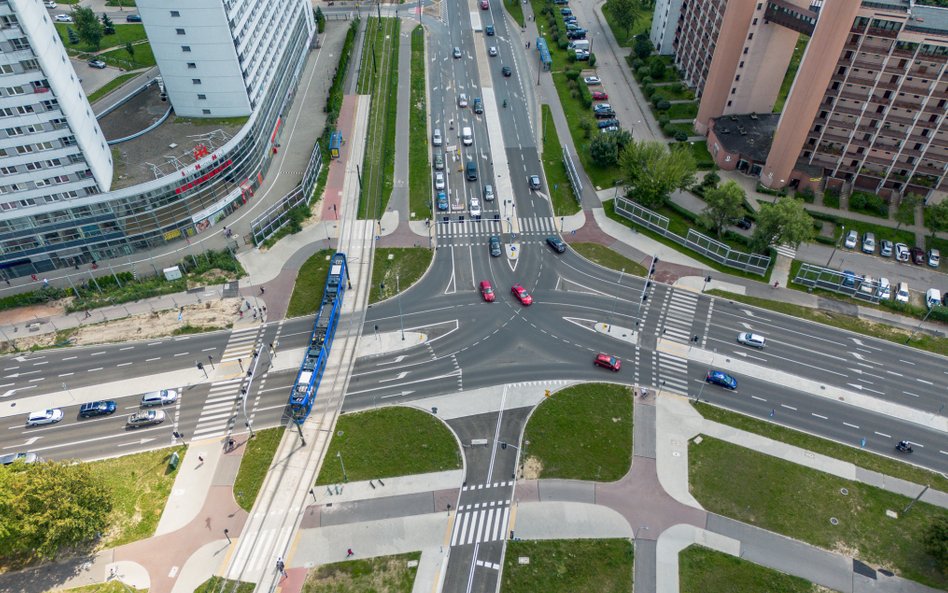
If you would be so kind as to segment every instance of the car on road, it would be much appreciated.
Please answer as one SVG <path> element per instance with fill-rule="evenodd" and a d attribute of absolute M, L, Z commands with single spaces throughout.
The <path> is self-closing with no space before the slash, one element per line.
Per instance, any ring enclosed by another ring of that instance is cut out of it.
<path fill-rule="evenodd" d="M 485 34 L 488 36 L 494 36 L 495 34 L 495 30 L 493 25 L 487 25 L 485 28 Z"/>
<path fill-rule="evenodd" d="M 482 212 L 479 199 L 473 196 L 470 200 L 469 209 L 471 217 L 480 217 L 482 214 Z"/>
<path fill-rule="evenodd" d="M 583 78 L 585 84 L 590 85 L 600 85 L 601 81 L 599 77 L 597 76 L 588 76 Z"/>
<path fill-rule="evenodd" d="M 606 92 L 600 91 L 593 91 L 591 94 L 593 100 L 608 100 L 608 95 Z"/>
<path fill-rule="evenodd" d="M 559 237 L 553 236 L 546 237 L 546 242 L 552 249 L 558 253 L 564 253 L 566 250 L 566 244 Z"/>
<path fill-rule="evenodd" d="M 511 291 L 514 295 L 520 302 L 522 305 L 527 306 L 531 305 L 533 301 L 532 296 L 519 284 L 515 284 L 511 287 Z"/>
<path fill-rule="evenodd" d="M 71 16 L 63 14 L 60 14 L 55 16 L 55 20 L 58 22 L 66 23 L 70 23 L 74 21 L 73 20 Z"/>
<path fill-rule="evenodd" d="M 142 19 L 140 15 L 136 14 L 130 14 L 126 16 L 126 22 L 131 23 L 141 23 Z"/>
<path fill-rule="evenodd" d="M 494 201 L 495 197 L 493 188 L 491 184 L 485 184 L 483 192 L 485 201 L 490 202 Z"/>
<path fill-rule="evenodd" d="M 926 263 L 926 259 L 924 250 L 918 247 L 912 247 L 910 251 L 911 261 L 916 265 L 923 265 Z"/>
<path fill-rule="evenodd" d="M 491 57 L 495 57 L 498 55 L 498 51 L 496 47 L 497 46 L 490 46 L 488 50 L 488 55 Z"/>
<path fill-rule="evenodd" d="M 445 190 L 445 177 L 443 172 L 436 172 L 434 176 L 434 184 L 436 190 Z"/>
<path fill-rule="evenodd" d="M 452 53 L 453 57 L 457 59 L 462 57 L 462 53 L 460 48 L 456 46 L 453 49 Z"/>
<path fill-rule="evenodd" d="M 467 97 L 465 93 L 460 93 L 458 96 L 458 106 L 462 108 L 466 108 L 468 105 L 468 101 Z"/>
<path fill-rule="evenodd" d="M 737 382 L 735 378 L 724 372 L 716 370 L 712 370 L 707 373 L 706 382 L 718 385 L 735 391 L 737 387 Z"/>
<path fill-rule="evenodd" d="M 881 240 L 879 244 L 880 246 L 880 255 L 883 257 L 891 257 L 893 253 L 893 243 L 888 240 Z"/>
<path fill-rule="evenodd" d="M 434 154 L 434 166 L 435 170 L 439 171 L 444 170 L 445 165 L 444 161 L 444 157 L 442 153 L 439 152 Z"/>
<path fill-rule="evenodd" d="M 541 186 L 540 177 L 537 175 L 529 175 L 528 181 L 530 189 L 535 190 L 539 190 Z"/>
<path fill-rule="evenodd" d="M 855 249 L 858 239 L 858 233 L 854 230 L 850 230 L 847 234 L 844 243 L 844 247 L 848 249 Z"/>
<path fill-rule="evenodd" d="M 761 349 L 765 347 L 766 340 L 763 336 L 749 332 L 742 332 L 737 335 L 737 341 L 741 344 Z"/>
<path fill-rule="evenodd" d="M 168 389 L 170 390 L 163 390 L 150 392 L 143 395 L 141 399 L 141 406 L 145 407 L 152 406 L 160 406 L 175 403 L 178 399 L 178 392 L 175 390 Z"/>
<path fill-rule="evenodd" d="M 895 259 L 901 262 L 905 262 L 909 261 L 910 257 L 910 251 L 907 245 L 903 243 L 895 243 Z"/>
<path fill-rule="evenodd" d="M 497 236 L 491 236 L 489 239 L 489 252 L 492 257 L 500 257 L 502 254 L 502 250 L 500 238 Z"/>
<path fill-rule="evenodd" d="M 929 249 L 927 256 L 927 262 L 930 267 L 938 268 L 940 263 L 940 251 L 937 249 Z"/>
<path fill-rule="evenodd" d="M 505 65 L 504 67 L 503 65 L 501 70 L 504 77 L 509 77 L 512 75 L 512 71 L 510 67 Z"/>
<path fill-rule="evenodd" d="M 440 211 L 447 211 L 449 207 L 448 200 L 446 196 L 445 192 L 438 192 L 437 197 L 437 209 Z"/>
<path fill-rule="evenodd" d="M 88 418 L 100 416 L 110 415 L 116 411 L 117 405 L 115 401 L 96 401 L 83 404 L 80 406 L 79 413 L 79 418 Z"/>
<path fill-rule="evenodd" d="M 619 371 L 621 367 L 621 360 L 614 356 L 603 353 L 598 353 L 594 360 L 594 365 L 606 368 L 615 372 Z"/>
<path fill-rule="evenodd" d="M 909 288 L 907 282 L 900 282 L 898 285 L 895 298 L 896 302 L 907 303 L 909 302 L 910 298 Z"/>
<path fill-rule="evenodd" d="M 96 69 L 105 69 L 107 66 L 106 62 L 99 59 L 93 59 L 88 62 L 89 66 Z"/>
<path fill-rule="evenodd" d="M 31 452 L 25 453 L 11 453 L 0 456 L 0 465 L 9 465 L 15 462 L 20 461 L 25 464 L 31 464 L 41 460 L 37 454 Z"/>
<path fill-rule="evenodd" d="M 44 2 L 44 6 L 49 9 L 54 9 L 57 7 L 57 3 L 52 0 L 45 0 Z"/>
<path fill-rule="evenodd" d="M 58 408 L 53 408 L 33 412 L 29 414 L 25 426 L 30 427 L 57 423 L 63 419 L 64 415 L 63 410 Z"/>
<path fill-rule="evenodd" d="M 480 6 L 482 10 L 488 10 L 489 8 L 489 1 L 487 0 L 481 0 L 480 2 Z"/>
<path fill-rule="evenodd" d="M 863 236 L 862 247 L 862 252 L 869 254 L 874 254 L 876 246 L 875 241 L 875 237 L 874 233 L 870 232 L 866 232 Z"/>
<path fill-rule="evenodd" d="M 438 127 L 433 131 L 432 138 L 432 142 L 434 146 L 441 146 L 443 142 L 441 131 Z"/>
<path fill-rule="evenodd" d="M 475 97 L 473 101 L 473 109 L 474 113 L 478 114 L 482 114 L 484 110 L 482 101 L 480 97 Z"/>
<path fill-rule="evenodd" d="M 160 410 L 143 410 L 129 416 L 126 424 L 127 428 L 136 428 L 146 426 L 159 424 L 163 422 L 166 416 L 164 411 Z"/>
<path fill-rule="evenodd" d="M 490 282 L 485 280 L 480 282 L 480 291 L 485 302 L 494 302 L 495 298 L 495 294 L 493 290 Z"/>

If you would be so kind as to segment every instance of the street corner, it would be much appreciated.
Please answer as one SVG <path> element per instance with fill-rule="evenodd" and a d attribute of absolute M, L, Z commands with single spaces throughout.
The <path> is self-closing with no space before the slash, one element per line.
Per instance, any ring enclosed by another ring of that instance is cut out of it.
<path fill-rule="evenodd" d="M 374 338 L 368 337 L 360 340 L 358 346 L 358 357 L 377 356 L 415 347 L 425 343 L 429 338 L 428 334 L 414 331 L 391 331 L 389 332 L 376 332 Z"/>
<path fill-rule="evenodd" d="M 521 245 L 518 241 L 513 243 L 509 243 L 505 245 L 506 254 L 508 259 L 514 260 L 518 259 L 521 249 Z"/>
<path fill-rule="evenodd" d="M 586 225 L 587 220 L 585 211 L 579 210 L 578 212 L 568 216 L 560 216 L 560 226 L 562 234 L 573 233 Z"/>
<path fill-rule="evenodd" d="M 742 295 L 746 293 L 746 287 L 742 285 L 715 280 L 712 273 L 701 276 L 693 275 L 679 277 L 673 284 L 677 288 L 681 288 L 698 293 L 702 293 L 708 290 L 716 289 Z"/>
<path fill-rule="evenodd" d="M 380 221 L 378 221 L 380 228 L 376 234 L 382 237 L 387 236 L 395 232 L 399 226 L 399 212 L 396 210 L 388 210 L 383 215 Z"/>
<path fill-rule="evenodd" d="M 285 570 L 285 574 L 280 580 L 277 586 L 277 590 L 281 593 L 298 593 L 302 591 L 308 571 L 306 567 L 299 567 L 295 568 L 290 568 Z"/>
<path fill-rule="evenodd" d="M 106 572 L 106 582 L 114 581 L 118 581 L 127 586 L 135 589 L 146 590 L 151 587 L 151 581 L 150 576 L 146 568 L 137 562 L 125 560 L 110 563 L 105 566 Z"/>
<path fill-rule="evenodd" d="M 203 583 L 213 576 L 222 574 L 228 563 L 232 554 L 236 550 L 236 546 L 224 539 L 220 539 L 205 544 L 193 552 L 184 562 L 181 567 L 173 567 L 169 576 L 175 580 L 171 593 L 191 593 Z"/>

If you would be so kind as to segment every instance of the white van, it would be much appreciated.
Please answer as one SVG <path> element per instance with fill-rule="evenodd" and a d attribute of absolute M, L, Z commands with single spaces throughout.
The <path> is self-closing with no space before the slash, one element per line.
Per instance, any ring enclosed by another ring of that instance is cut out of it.
<path fill-rule="evenodd" d="M 907 282 L 899 282 L 897 289 L 895 299 L 898 302 L 905 303 L 909 303 L 909 290 Z"/>
<path fill-rule="evenodd" d="M 942 304 L 941 294 L 939 289 L 931 288 L 926 292 L 926 304 L 929 309 L 938 306 Z"/>
<path fill-rule="evenodd" d="M 877 290 L 877 294 L 880 299 L 889 300 L 891 297 L 891 286 L 889 280 L 884 277 L 879 279 L 879 285 Z"/>
<path fill-rule="evenodd" d="M 577 50 L 589 51 L 590 47 L 590 43 L 589 40 L 575 40 L 570 42 L 568 46 L 570 49 Z"/>
<path fill-rule="evenodd" d="M 471 145 L 473 142 L 473 135 L 471 127 L 466 126 L 462 128 L 461 138 L 464 145 Z"/>

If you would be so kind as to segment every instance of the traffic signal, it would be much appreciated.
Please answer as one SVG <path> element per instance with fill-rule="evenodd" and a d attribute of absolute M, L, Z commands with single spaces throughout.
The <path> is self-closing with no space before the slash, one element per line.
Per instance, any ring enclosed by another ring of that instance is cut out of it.
<path fill-rule="evenodd" d="M 642 301 L 643 303 L 647 301 L 648 299 L 648 295 L 647 293 L 643 293 L 642 297 Z"/>
<path fill-rule="evenodd" d="M 204 366 L 202 362 L 197 362 L 197 369 L 199 370 L 203 370 L 204 368 Z"/>
<path fill-rule="evenodd" d="M 653 262 L 650 269 L 649 274 L 650 276 L 655 274 L 656 269 L 656 265 L 655 262 Z"/>
<path fill-rule="evenodd" d="M 706 283 L 711 282 L 712 279 L 710 275 L 707 275 L 705 279 L 705 281 Z"/>

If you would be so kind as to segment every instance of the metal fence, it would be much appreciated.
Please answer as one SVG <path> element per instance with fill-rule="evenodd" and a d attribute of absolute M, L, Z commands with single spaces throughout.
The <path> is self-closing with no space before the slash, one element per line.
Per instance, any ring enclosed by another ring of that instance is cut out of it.
<path fill-rule="evenodd" d="M 563 162 L 569 177 L 571 183 L 574 196 L 578 203 L 582 206 L 582 196 L 583 186 L 572 158 L 567 149 L 564 145 L 563 150 Z"/>
<path fill-rule="evenodd" d="M 792 282 L 812 288 L 818 288 L 847 296 L 874 304 L 880 302 L 880 281 L 867 276 L 858 276 L 851 272 L 845 271 L 840 271 L 811 264 L 803 263 L 797 273 Z"/>
<path fill-rule="evenodd" d="M 614 201 L 615 212 L 652 231 L 725 266 L 764 276 L 771 262 L 770 256 L 742 252 L 690 228 L 687 237 L 683 237 L 669 230 L 669 219 L 638 204 L 622 196 L 617 196 Z"/>
<path fill-rule="evenodd" d="M 300 184 L 277 202 L 268 208 L 251 222 L 251 232 L 254 243 L 259 245 L 291 221 L 290 211 L 301 205 L 309 205 L 314 197 L 313 193 L 316 182 L 322 168 L 322 157 L 320 145 L 317 141 L 305 170 Z"/>

